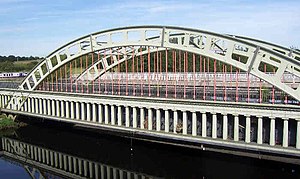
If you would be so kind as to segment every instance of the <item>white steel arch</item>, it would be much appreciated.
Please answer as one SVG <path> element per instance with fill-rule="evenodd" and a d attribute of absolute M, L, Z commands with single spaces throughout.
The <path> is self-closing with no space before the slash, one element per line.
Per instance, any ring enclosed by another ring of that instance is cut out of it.
<path fill-rule="evenodd" d="M 32 91 L 50 74 L 63 65 L 83 55 L 106 49 L 118 47 L 139 46 L 159 47 L 171 49 L 176 49 L 207 56 L 238 68 L 251 74 L 273 85 L 300 101 L 300 85 L 296 90 L 281 81 L 282 76 L 286 71 L 296 76 L 300 77 L 300 62 L 289 55 L 280 53 L 265 45 L 263 45 L 268 43 L 252 43 L 256 40 L 229 36 L 195 29 L 166 26 L 135 26 L 133 27 L 126 27 L 107 30 L 95 33 L 79 38 L 61 47 L 50 54 L 39 64 L 32 70 L 19 87 L 19 89 Z M 259 70 L 258 67 L 262 62 L 273 66 L 277 68 L 275 75 L 271 76 Z M 240 62 L 232 58 L 233 54 L 244 56 L 248 59 L 246 62 Z M 19 105 L 22 100 L 20 99 L 16 101 Z M 178 36 L 175 34 L 181 34 Z"/>
<path fill-rule="evenodd" d="M 132 48 L 122 48 L 122 50 L 116 49 L 114 53 L 103 58 L 91 65 L 81 73 L 81 75 L 77 77 L 76 81 L 80 81 L 84 79 L 89 79 L 93 82 L 95 80 L 106 72 L 118 65 L 119 63 L 123 63 L 125 60 L 129 60 L 136 56 L 147 54 L 149 52 L 163 51 L 166 49 L 164 48 L 152 48 L 148 52 L 148 49 L 141 51 L 140 52 L 138 48 L 130 47 Z M 236 38 L 245 40 L 251 43 L 256 43 L 260 45 L 258 46 L 262 46 L 273 50 L 281 53 L 288 57 L 290 57 L 296 59 L 300 59 L 300 53 L 294 50 L 266 42 L 255 39 L 253 39 L 246 37 L 236 36 L 232 36 Z M 181 33 L 179 34 L 172 34 L 172 38 L 178 38 L 176 39 L 184 38 L 185 33 Z M 107 60 L 107 59 L 111 58 L 114 59 L 114 63 L 108 65 Z M 156 40 L 161 37 L 158 36 L 156 37 L 152 37 L 147 40 L 151 41 Z M 217 50 L 224 51 L 224 49 L 216 44 L 215 44 Z M 119 57 L 121 53 L 122 54 L 122 58 L 117 61 L 117 57 L 119 54 Z M 193 40 L 189 42 L 193 43 Z M 120 52 L 115 52 L 118 51 Z"/>

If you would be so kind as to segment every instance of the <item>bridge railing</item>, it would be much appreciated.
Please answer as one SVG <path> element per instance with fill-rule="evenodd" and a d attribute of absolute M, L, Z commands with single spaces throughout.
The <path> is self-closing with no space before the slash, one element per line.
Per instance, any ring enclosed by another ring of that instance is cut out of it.
<path fill-rule="evenodd" d="M 300 131 L 299 106 L 274 105 L 239 103 L 234 103 L 181 100 L 115 96 L 83 94 L 36 92 L 32 92 L 22 107 L 20 111 L 13 110 L 13 108 L 2 109 L 3 112 L 26 115 L 44 118 L 82 125 L 98 127 L 108 130 L 113 130 L 117 132 L 127 132 L 132 133 L 137 136 L 151 136 L 156 138 L 154 140 L 164 139 L 193 142 L 195 145 L 202 144 L 205 146 L 213 145 L 226 147 L 234 149 L 243 149 L 247 150 L 298 156 L 300 155 Z M 1 106 L 10 99 L 9 92 L 1 91 Z M 16 91 L 15 94 L 22 94 Z"/>

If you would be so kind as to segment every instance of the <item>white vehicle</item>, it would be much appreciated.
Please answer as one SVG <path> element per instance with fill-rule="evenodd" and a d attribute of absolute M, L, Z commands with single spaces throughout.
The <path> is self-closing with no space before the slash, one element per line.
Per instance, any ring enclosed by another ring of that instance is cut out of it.
<path fill-rule="evenodd" d="M 6 72 L 4 73 L 0 73 L 0 78 L 14 78 L 23 77 L 27 76 L 27 72 Z"/>

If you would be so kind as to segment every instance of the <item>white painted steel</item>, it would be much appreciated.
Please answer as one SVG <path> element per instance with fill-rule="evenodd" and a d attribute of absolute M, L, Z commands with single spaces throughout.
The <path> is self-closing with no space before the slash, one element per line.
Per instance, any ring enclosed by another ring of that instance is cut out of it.
<path fill-rule="evenodd" d="M 281 80 L 282 75 L 286 72 L 291 73 L 296 76 L 300 77 L 300 61 L 290 57 L 294 55 L 277 53 L 269 44 L 247 39 L 238 38 L 227 35 L 223 35 L 195 29 L 165 26 L 136 26 L 134 27 L 129 27 L 113 29 L 91 34 L 73 41 L 61 47 L 53 52 L 49 55 L 29 73 L 18 89 L 27 89 L 31 91 L 35 90 L 38 85 L 49 75 L 63 65 L 83 55 L 117 47 L 125 48 L 124 59 L 127 59 L 126 55 L 129 56 L 135 51 L 132 48 L 143 46 L 172 49 L 177 49 L 206 56 L 220 61 L 238 68 L 251 74 L 271 84 L 295 98 L 296 100 L 300 101 L 300 86 L 295 90 Z M 271 76 L 259 70 L 258 67 L 261 62 L 272 65 L 278 69 L 275 75 Z M 19 96 L 12 95 L 18 100 L 11 100 L 6 107 L 15 109 L 23 104 L 24 99 Z M 237 61 L 232 58 L 232 54 L 242 55 L 249 58 L 246 64 Z M 127 34 L 133 32 L 138 33 L 141 35 L 135 40 L 129 38 Z M 111 37 L 117 34 L 122 34 L 123 38 L 116 41 Z M 104 60 L 102 63 L 106 70 L 109 67 Z M 155 32 L 154 36 L 148 36 L 146 32 Z M 66 59 L 62 59 L 62 55 L 65 55 Z M 57 63 L 52 62 L 55 58 Z M 100 38 L 105 40 L 98 41 Z M 9 105 L 13 103 L 13 107 Z M 130 50 L 126 49 L 128 46 Z M 38 74 L 39 78 L 35 75 Z"/>

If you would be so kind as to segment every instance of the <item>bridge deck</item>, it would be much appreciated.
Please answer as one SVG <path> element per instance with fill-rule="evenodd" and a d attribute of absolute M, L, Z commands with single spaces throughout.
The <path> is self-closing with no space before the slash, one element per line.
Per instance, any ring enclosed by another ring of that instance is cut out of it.
<path fill-rule="evenodd" d="M 6 113 L 18 114 L 47 119 L 71 123 L 76 125 L 102 129 L 124 133 L 133 136 L 153 141 L 161 141 L 176 144 L 180 144 L 188 143 L 190 146 L 202 148 L 221 148 L 233 151 L 242 150 L 252 153 L 267 153 L 271 155 L 282 155 L 300 157 L 300 106 L 290 105 L 273 105 L 261 104 L 216 102 L 165 99 L 121 96 L 110 96 L 104 95 L 45 92 L 19 92 L 15 90 L 7 90 L 1 92 L 1 105 L 4 106 L 12 94 L 27 97 L 27 99 L 19 111 L 12 108 L 1 109 Z"/>

